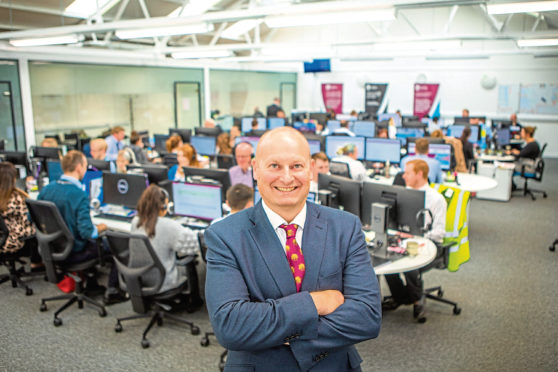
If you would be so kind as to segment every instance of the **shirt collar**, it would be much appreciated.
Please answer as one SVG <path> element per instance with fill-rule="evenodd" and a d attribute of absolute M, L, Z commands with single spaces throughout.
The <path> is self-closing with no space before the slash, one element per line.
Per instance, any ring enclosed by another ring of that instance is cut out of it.
<path fill-rule="evenodd" d="M 266 204 L 262 198 L 262 205 L 265 213 L 274 230 L 277 230 L 280 226 L 284 224 L 288 224 L 282 217 L 269 208 Z M 299 213 L 293 220 L 290 224 L 297 224 L 303 231 L 304 225 L 306 219 L 307 207 L 305 203 L 302 209 Z"/>
<path fill-rule="evenodd" d="M 82 185 L 80 181 L 73 177 L 66 175 L 62 175 L 60 178 L 60 180 L 66 181 L 76 186 L 81 189 L 82 187 Z"/>

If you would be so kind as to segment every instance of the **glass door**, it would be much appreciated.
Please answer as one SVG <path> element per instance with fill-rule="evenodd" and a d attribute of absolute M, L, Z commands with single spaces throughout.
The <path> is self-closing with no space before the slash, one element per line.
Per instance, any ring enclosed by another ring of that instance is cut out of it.
<path fill-rule="evenodd" d="M 193 128 L 201 126 L 201 105 L 200 82 L 175 82 L 174 85 L 175 109 L 175 124 L 177 128 Z"/>
<path fill-rule="evenodd" d="M 6 150 L 17 150 L 16 129 L 14 118 L 14 111 L 12 99 L 12 94 L 11 83 L 7 81 L 0 81 L 0 139 L 5 141 L 4 145 Z"/>
<path fill-rule="evenodd" d="M 288 83 L 282 82 L 284 83 L 280 83 L 280 94 L 281 106 L 285 112 L 286 116 L 290 117 L 292 111 L 296 106 L 296 83 Z"/>

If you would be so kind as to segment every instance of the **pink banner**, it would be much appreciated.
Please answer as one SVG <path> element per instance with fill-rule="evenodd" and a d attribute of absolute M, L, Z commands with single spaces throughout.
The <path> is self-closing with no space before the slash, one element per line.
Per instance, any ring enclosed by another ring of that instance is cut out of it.
<path fill-rule="evenodd" d="M 413 115 L 418 116 L 421 120 L 424 116 L 428 115 L 435 101 L 439 87 L 439 84 L 430 84 L 414 83 L 414 96 Z"/>
<path fill-rule="evenodd" d="M 327 111 L 333 109 L 337 115 L 342 113 L 343 86 L 343 84 L 332 84 L 326 83 L 328 84 L 322 84 L 322 95 L 324 104 Z"/>

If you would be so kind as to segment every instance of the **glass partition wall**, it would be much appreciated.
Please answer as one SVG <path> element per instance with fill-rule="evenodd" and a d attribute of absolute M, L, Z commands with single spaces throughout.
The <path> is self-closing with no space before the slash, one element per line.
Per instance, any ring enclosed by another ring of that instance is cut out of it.
<path fill-rule="evenodd" d="M 4 140 L 6 150 L 12 150 L 25 151 L 26 146 L 25 141 L 24 128 L 21 101 L 20 87 L 18 65 L 17 61 L 7 60 L 0 60 L 0 139 Z"/>

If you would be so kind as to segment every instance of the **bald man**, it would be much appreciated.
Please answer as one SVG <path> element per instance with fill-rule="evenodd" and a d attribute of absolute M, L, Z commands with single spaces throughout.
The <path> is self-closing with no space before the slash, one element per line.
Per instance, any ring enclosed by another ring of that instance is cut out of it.
<path fill-rule="evenodd" d="M 205 239 L 208 246 L 207 263 L 206 298 L 210 317 L 215 333 L 221 344 L 229 350 L 225 370 L 240 366 L 250 371 L 360 371 L 361 359 L 353 344 L 378 336 L 381 321 L 380 294 L 358 217 L 345 212 L 325 207 L 306 201 L 314 166 L 307 141 L 299 132 L 289 127 L 283 127 L 270 131 L 261 137 L 252 165 L 262 199 L 255 207 L 237 213 L 211 226 L 206 230 Z"/>

